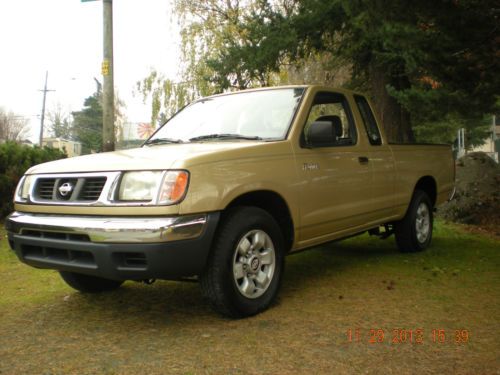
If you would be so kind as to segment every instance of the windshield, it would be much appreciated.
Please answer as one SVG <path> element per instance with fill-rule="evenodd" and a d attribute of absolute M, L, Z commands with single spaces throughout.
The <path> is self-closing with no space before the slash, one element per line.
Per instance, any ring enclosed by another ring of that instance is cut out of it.
<path fill-rule="evenodd" d="M 303 88 L 288 88 L 246 92 L 244 91 L 238 93 L 203 99 L 193 103 L 179 112 L 172 118 L 149 139 L 145 144 L 177 143 L 214 140 L 235 139 L 262 140 L 281 140 L 285 138 L 292 119 L 304 90 Z"/>

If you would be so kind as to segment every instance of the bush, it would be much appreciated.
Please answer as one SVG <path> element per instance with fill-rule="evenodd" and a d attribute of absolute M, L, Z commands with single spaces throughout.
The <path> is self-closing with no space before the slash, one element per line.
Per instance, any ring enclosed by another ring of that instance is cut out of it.
<path fill-rule="evenodd" d="M 48 148 L 32 147 L 22 145 L 12 142 L 7 142 L 0 145 L 0 219 L 2 219 L 13 210 L 13 206 L 12 202 L 14 193 L 18 182 L 23 175 L 31 166 L 45 162 L 63 158 L 65 158 L 66 154 L 57 149 Z"/>

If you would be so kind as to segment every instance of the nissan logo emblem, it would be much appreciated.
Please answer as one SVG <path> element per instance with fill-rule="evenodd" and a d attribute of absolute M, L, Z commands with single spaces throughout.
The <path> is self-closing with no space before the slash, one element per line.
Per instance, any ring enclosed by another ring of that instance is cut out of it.
<path fill-rule="evenodd" d="M 65 182 L 65 183 L 61 185 L 58 189 L 58 190 L 61 195 L 61 196 L 65 197 L 72 192 L 73 188 L 73 185 L 69 182 Z"/>

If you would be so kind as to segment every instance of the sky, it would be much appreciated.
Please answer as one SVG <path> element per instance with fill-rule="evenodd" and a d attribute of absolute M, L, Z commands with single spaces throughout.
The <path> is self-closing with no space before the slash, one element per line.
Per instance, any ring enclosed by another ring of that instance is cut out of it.
<path fill-rule="evenodd" d="M 102 35 L 102 2 L 98 0 L 85 2 L 78 0 L 2 0 L 0 4 L 0 106 L 28 119 L 31 132 L 30 139 L 36 142 L 38 138 L 42 105 L 45 73 L 48 72 L 48 89 L 55 90 L 47 93 L 46 112 L 54 110 L 59 104 L 66 113 L 82 109 L 85 98 L 93 94 L 96 88 L 95 77 L 102 83 L 101 64 L 103 58 Z M 153 68 L 172 79 L 177 79 L 179 55 L 179 33 L 172 18 L 169 0 L 113 0 L 114 57 L 114 83 L 117 94 L 126 104 L 125 113 L 129 122 L 149 122 L 151 112 L 149 103 L 144 103 L 141 95 L 135 92 L 137 82 L 146 77 Z"/>

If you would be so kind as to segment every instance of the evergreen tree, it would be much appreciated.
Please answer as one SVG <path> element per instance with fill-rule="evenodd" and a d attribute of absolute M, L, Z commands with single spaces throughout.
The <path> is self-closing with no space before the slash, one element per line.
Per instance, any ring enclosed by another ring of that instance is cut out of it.
<path fill-rule="evenodd" d="M 65 112 L 59 103 L 54 109 L 48 112 L 47 117 L 49 121 L 49 128 L 52 136 L 69 140 L 73 139 L 72 129 L 72 125 L 71 120 Z"/>
<path fill-rule="evenodd" d="M 212 78 L 216 79 L 221 87 L 227 87 L 227 77 L 253 76 L 257 66 L 259 71 L 277 71 L 287 55 L 292 60 L 317 52 L 327 52 L 344 59 L 352 68 L 351 86 L 370 92 L 390 141 L 413 141 L 415 137 L 411 125 L 432 124 L 449 120 L 471 121 L 494 111 L 499 86 L 498 45 L 498 4 L 491 0 L 448 0 L 408 2 L 399 0 L 310 0 L 282 1 L 282 6 L 271 6 L 269 1 L 260 0 L 258 11 L 250 12 L 237 25 L 238 34 L 252 43 L 243 43 L 237 39 L 233 42 L 226 38 L 213 58 L 208 63 L 214 72 Z"/>
<path fill-rule="evenodd" d="M 91 96 L 85 99 L 84 104 L 84 108 L 80 111 L 73 112 L 73 123 L 72 132 L 75 140 L 82 143 L 82 149 L 83 153 L 96 152 L 102 151 L 102 135 L 103 121 L 102 96 L 101 90 L 98 90 Z"/>
<path fill-rule="evenodd" d="M 296 83 L 320 83 L 317 75 L 310 75 L 311 69 L 318 71 L 318 60 L 326 71 L 323 83 L 348 82 L 344 85 L 368 93 L 375 105 L 389 140 L 393 142 L 424 141 L 431 139 L 448 143 L 458 127 L 465 126 L 474 140 L 482 134 L 481 126 L 484 115 L 498 110 L 497 101 L 500 85 L 498 50 L 500 37 L 498 30 L 500 9 L 496 0 L 423 0 L 411 2 L 399 0 L 209 0 L 202 2 L 187 0 L 173 0 L 182 28 L 183 64 L 183 82 L 178 84 L 164 79 L 154 72 L 139 85 L 139 92 L 153 96 L 153 122 L 161 111 L 169 116 L 193 98 L 234 88 L 241 89 L 287 82 L 291 72 L 304 72 L 301 79 L 291 78 Z"/>

